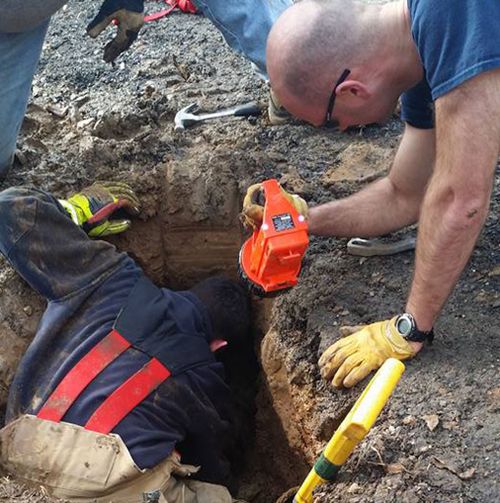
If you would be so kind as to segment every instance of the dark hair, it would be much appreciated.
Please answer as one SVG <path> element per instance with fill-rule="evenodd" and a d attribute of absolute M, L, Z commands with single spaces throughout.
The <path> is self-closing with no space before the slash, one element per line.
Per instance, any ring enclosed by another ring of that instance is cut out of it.
<path fill-rule="evenodd" d="M 214 276 L 206 279 L 198 283 L 190 289 L 203 303 L 208 311 L 212 325 L 214 339 L 218 338 L 226 340 L 229 346 L 239 346 L 245 343 L 249 337 L 251 321 L 250 304 L 250 300 L 247 291 L 238 283 L 223 276 Z"/>
<path fill-rule="evenodd" d="M 231 464 L 233 475 L 239 476 L 244 468 L 241 458 L 253 440 L 254 436 L 255 398 L 257 391 L 257 377 L 259 368 L 254 349 L 251 331 L 251 319 L 250 298 L 247 290 L 236 282 L 222 276 L 215 276 L 200 282 L 190 289 L 203 303 L 207 309 L 211 319 L 213 331 L 213 338 L 219 338 L 227 341 L 228 345 L 214 355 L 217 360 L 224 365 L 226 380 L 231 389 L 233 413 L 232 421 L 234 430 L 231 446 L 227 454 Z"/>

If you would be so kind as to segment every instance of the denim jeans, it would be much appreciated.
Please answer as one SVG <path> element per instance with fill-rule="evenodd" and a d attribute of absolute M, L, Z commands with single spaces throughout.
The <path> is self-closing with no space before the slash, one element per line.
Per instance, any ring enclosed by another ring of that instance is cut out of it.
<path fill-rule="evenodd" d="M 244 56 L 256 65 L 262 76 L 267 77 L 266 66 L 266 44 L 268 35 L 272 26 L 281 13 L 288 7 L 293 4 L 293 0 L 192 0 L 202 14 L 210 20 L 220 31 L 231 48 L 236 52 Z"/>
<path fill-rule="evenodd" d="M 4 177 L 12 162 L 16 145 L 16 141 L 25 113 L 31 89 L 32 79 L 37 67 L 49 21 L 47 20 L 37 27 L 29 31 L 21 33 L 0 33 L 0 178 Z"/>

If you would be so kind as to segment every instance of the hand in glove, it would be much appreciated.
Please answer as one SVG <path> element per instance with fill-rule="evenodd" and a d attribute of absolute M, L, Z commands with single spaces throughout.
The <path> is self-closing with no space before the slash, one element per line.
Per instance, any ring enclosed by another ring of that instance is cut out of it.
<path fill-rule="evenodd" d="M 246 228 L 259 229 L 262 223 L 264 212 L 264 207 L 262 186 L 261 182 L 250 186 L 247 190 L 243 203 L 241 218 L 243 224 Z M 294 206 L 298 213 L 307 218 L 308 206 L 305 200 L 296 194 L 291 194 L 281 187 L 280 187 L 283 194 L 288 201 Z"/>
<path fill-rule="evenodd" d="M 59 202 L 77 225 L 82 227 L 85 232 L 91 237 L 97 237 L 120 233 L 128 229 L 131 223 L 129 219 L 109 220 L 109 216 L 118 209 L 122 208 L 130 214 L 135 215 L 139 214 L 140 203 L 137 197 L 128 184 L 121 182 L 97 182 L 66 200 L 59 200 Z"/>
<path fill-rule="evenodd" d="M 117 26 L 117 35 L 106 46 L 104 52 L 104 62 L 112 62 L 123 52 L 129 48 L 136 39 L 140 30 L 144 23 L 144 0 L 104 0 L 99 12 L 87 27 L 87 32 L 90 37 L 95 38 L 114 20 L 116 20 Z"/>
<path fill-rule="evenodd" d="M 332 385 L 338 388 L 343 387 L 352 387 L 367 376 L 372 371 L 379 368 L 388 358 L 392 357 L 400 360 L 404 360 L 414 356 L 416 352 L 412 347 L 398 332 L 395 325 L 396 316 L 390 320 L 383 321 L 364 326 L 346 327 L 347 336 L 340 339 L 324 351 L 319 361 L 320 370 L 322 377 L 328 380 L 332 379 Z"/>

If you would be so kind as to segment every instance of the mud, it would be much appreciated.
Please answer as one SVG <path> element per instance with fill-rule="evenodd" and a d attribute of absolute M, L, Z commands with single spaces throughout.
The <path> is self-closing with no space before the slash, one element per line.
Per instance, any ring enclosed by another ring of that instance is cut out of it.
<path fill-rule="evenodd" d="M 257 180 L 274 176 L 313 205 L 352 193 L 387 171 L 402 129 L 396 117 L 385 127 L 366 127 L 343 135 L 297 123 L 277 127 L 269 125 L 265 117 L 249 120 L 229 119 L 198 125 L 179 134 L 173 131 L 175 111 L 194 101 L 207 111 L 255 99 L 266 105 L 267 86 L 255 76 L 247 62 L 226 48 L 219 33 L 202 17 L 177 13 L 148 26 L 139 42 L 113 68 L 100 61 L 102 45 L 81 35 L 94 7 L 92 1 L 73 2 L 54 19 L 21 138 L 18 164 L 1 187 L 28 183 L 63 196 L 97 179 L 127 180 L 142 200 L 142 213 L 128 233 L 113 242 L 133 255 L 158 284 L 181 288 L 217 271 L 234 275 L 237 253 L 243 238 L 237 215 L 245 187 Z M 318 490 L 317 502 L 487 502 L 499 500 L 498 475 L 499 399 L 498 366 L 500 317 L 499 180 L 497 173 L 490 214 L 472 259 L 438 322 L 436 342 L 408 365 L 400 385 L 370 434 L 350 458 L 336 482 Z M 346 239 L 312 239 L 298 286 L 273 301 L 256 301 L 257 344 L 262 368 L 258 391 L 254 447 L 242 465 L 240 497 L 256 503 L 271 503 L 284 491 L 299 484 L 360 390 L 335 391 L 319 378 L 317 357 L 337 336 L 339 326 L 382 319 L 403 309 L 413 265 L 412 251 L 391 257 L 358 258 L 346 254 Z M 4 405 L 15 365 L 34 333 L 44 304 L 2 260 L 0 264 L 0 403 Z M 47 501 L 43 494 L 35 494 L 3 478 L 0 497 L 10 501 Z"/>

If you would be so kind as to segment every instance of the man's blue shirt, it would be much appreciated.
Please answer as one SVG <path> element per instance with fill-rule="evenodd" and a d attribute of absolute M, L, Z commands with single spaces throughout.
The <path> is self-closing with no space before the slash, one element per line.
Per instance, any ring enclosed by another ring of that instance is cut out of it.
<path fill-rule="evenodd" d="M 402 119 L 418 128 L 432 128 L 434 124 L 432 103 L 464 82 L 486 71 L 500 67 L 500 0 L 408 0 L 412 35 L 422 62 L 425 76 L 424 81 L 402 95 Z"/>

